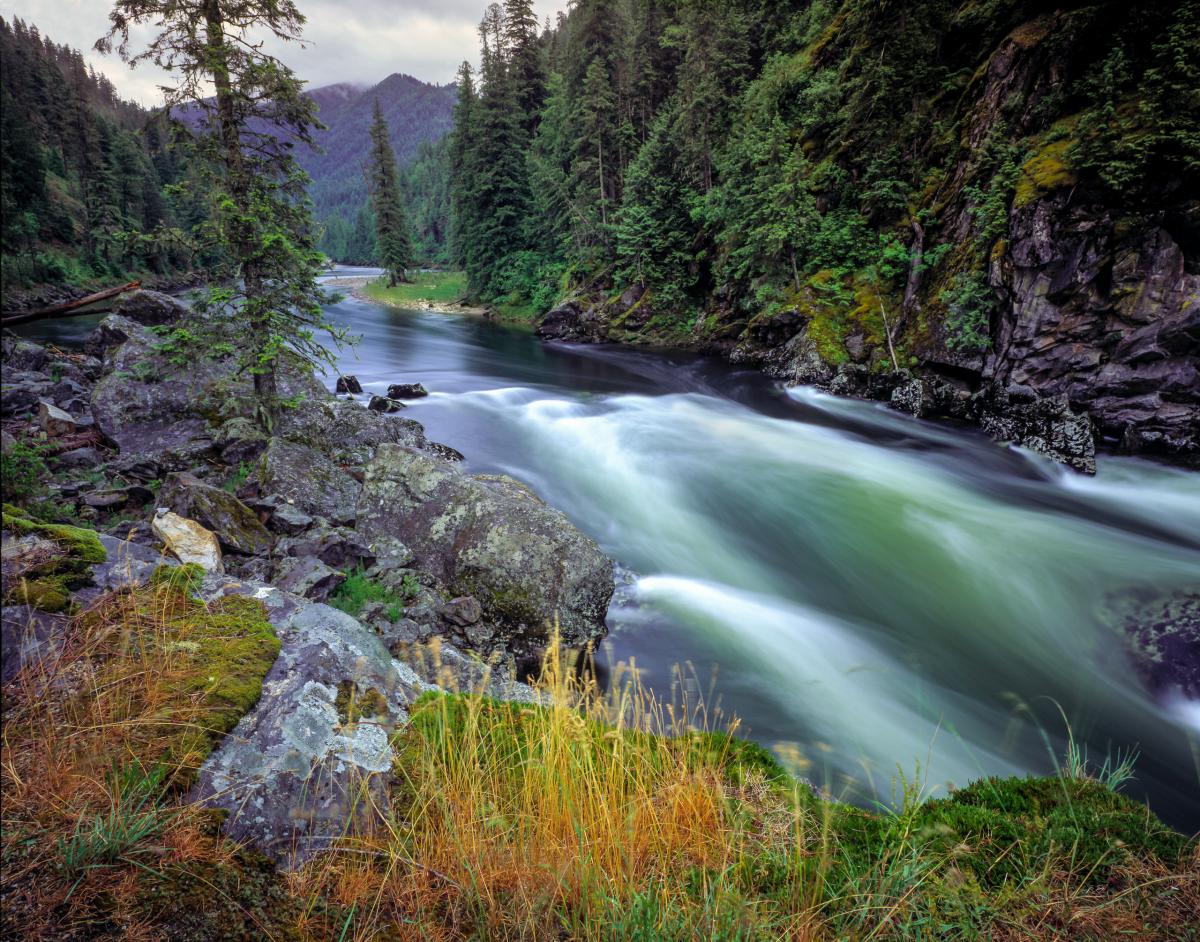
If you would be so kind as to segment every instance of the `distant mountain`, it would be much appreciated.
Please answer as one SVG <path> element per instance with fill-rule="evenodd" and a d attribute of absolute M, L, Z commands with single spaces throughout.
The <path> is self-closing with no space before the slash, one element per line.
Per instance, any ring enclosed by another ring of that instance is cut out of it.
<path fill-rule="evenodd" d="M 329 129 L 316 135 L 321 154 L 299 147 L 297 154 L 298 161 L 313 178 L 311 193 L 316 219 L 327 222 L 332 216 L 351 224 L 368 197 L 363 169 L 369 146 L 368 132 L 375 100 L 379 100 L 391 132 L 391 140 L 400 164 L 405 165 L 415 158 L 423 142 L 436 143 L 451 129 L 456 90 L 453 85 L 431 85 L 406 74 L 393 74 L 372 88 L 344 83 L 313 89 L 308 93 L 318 104 L 320 119 Z"/>

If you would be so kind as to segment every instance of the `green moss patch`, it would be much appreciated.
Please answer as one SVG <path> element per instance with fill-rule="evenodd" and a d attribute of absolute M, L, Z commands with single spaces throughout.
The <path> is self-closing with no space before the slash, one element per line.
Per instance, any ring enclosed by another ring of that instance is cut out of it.
<path fill-rule="evenodd" d="M 67 551 L 69 557 L 79 568 L 105 562 L 108 557 L 95 531 L 63 524 L 44 523 L 34 519 L 20 509 L 10 504 L 3 504 L 2 528 L 22 535 L 33 534 L 51 540 Z"/>
<path fill-rule="evenodd" d="M 1074 143 L 1069 137 L 1048 142 L 1025 161 L 1017 178 L 1014 205 L 1020 208 L 1057 189 L 1075 185 L 1078 178 L 1068 162 L 1068 155 Z"/>

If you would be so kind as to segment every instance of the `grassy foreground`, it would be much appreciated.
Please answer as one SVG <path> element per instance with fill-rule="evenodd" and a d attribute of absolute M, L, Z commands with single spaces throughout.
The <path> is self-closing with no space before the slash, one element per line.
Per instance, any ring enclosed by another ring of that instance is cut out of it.
<path fill-rule="evenodd" d="M 873 813 L 816 797 L 760 748 L 721 732 L 696 731 L 630 680 L 603 696 L 549 657 L 537 705 L 500 702 L 472 694 L 425 695 L 398 736 L 390 804 L 371 833 L 347 834 L 337 847 L 289 875 L 218 835 L 219 818 L 186 802 L 186 789 L 199 762 L 255 699 L 278 645 L 256 602 L 235 599 L 208 606 L 189 597 L 188 576 L 164 573 L 148 587 L 110 596 L 74 618 L 65 655 L 43 670 L 29 672 L 5 692 L 2 756 L 4 937 L 27 939 L 568 940 L 654 942 L 869 939 L 1196 939 L 1200 904 L 1200 849 L 1076 763 L 1055 778 L 980 781 L 946 799 L 927 801 L 902 783 L 895 810 Z"/>

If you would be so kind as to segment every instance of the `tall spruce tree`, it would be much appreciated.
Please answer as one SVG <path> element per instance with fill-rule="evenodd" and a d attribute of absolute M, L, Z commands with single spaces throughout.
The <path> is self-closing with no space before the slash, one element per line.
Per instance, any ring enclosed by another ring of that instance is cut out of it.
<path fill-rule="evenodd" d="M 377 98 L 370 133 L 372 143 L 370 155 L 370 188 L 375 217 L 378 255 L 380 263 L 387 273 L 389 288 L 408 280 L 408 271 L 413 265 L 412 240 L 404 208 L 394 153 L 389 140 L 389 131 Z"/>
<path fill-rule="evenodd" d="M 196 150 L 203 160 L 213 196 L 213 236 L 227 258 L 235 287 L 212 287 L 202 305 L 243 325 L 246 339 L 238 353 L 243 369 L 253 375 L 257 418 L 269 431 L 281 405 L 276 376 L 280 359 L 288 349 L 308 362 L 333 359 L 315 333 L 325 329 L 338 340 L 342 335 L 325 320 L 321 305 L 327 298 L 316 282 L 321 262 L 305 192 L 307 178 L 292 157 L 293 144 L 312 145 L 312 133 L 318 126 L 314 103 L 302 94 L 303 82 L 264 49 L 263 39 L 286 42 L 300 41 L 304 19 L 292 0 L 115 0 L 109 35 L 96 44 L 104 52 L 116 44 L 121 57 L 132 65 L 149 60 L 173 76 L 174 84 L 163 86 L 167 109 L 182 108 L 195 118 Z M 130 34 L 145 24 L 159 30 L 141 52 L 130 49 Z"/>

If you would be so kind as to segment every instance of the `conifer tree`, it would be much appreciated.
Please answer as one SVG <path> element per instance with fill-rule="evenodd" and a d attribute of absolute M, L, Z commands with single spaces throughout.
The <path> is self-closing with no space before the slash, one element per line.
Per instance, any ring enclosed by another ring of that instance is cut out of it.
<path fill-rule="evenodd" d="M 276 376 L 280 358 L 288 349 L 307 361 L 330 360 L 332 355 L 315 337 L 320 328 L 341 336 L 324 318 L 321 305 L 327 298 L 316 282 L 321 262 L 305 192 L 307 179 L 292 157 L 292 145 L 312 145 L 312 133 L 318 126 L 313 101 L 302 94 L 303 83 L 282 63 L 264 50 L 263 40 L 300 41 L 304 19 L 292 0 L 115 0 L 109 35 L 96 45 L 103 52 L 116 45 L 123 59 L 133 64 L 149 60 L 163 69 L 175 80 L 164 88 L 167 108 L 185 108 L 198 118 L 195 147 L 206 167 L 213 204 L 213 234 L 229 263 L 237 288 L 211 288 L 202 306 L 244 324 L 246 340 L 238 354 L 243 368 L 253 375 L 257 418 L 270 430 L 281 404 Z M 130 50 L 130 36 L 145 24 L 159 31 L 141 51 Z"/>
<path fill-rule="evenodd" d="M 388 129 L 378 99 L 374 104 L 374 115 L 370 133 L 372 144 L 371 149 L 370 182 L 371 198 L 375 216 L 378 258 L 387 275 L 389 288 L 408 280 L 408 271 L 413 263 L 412 241 L 402 199 L 394 153 L 390 143 Z"/>

